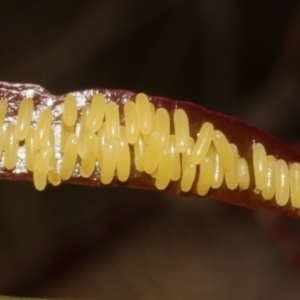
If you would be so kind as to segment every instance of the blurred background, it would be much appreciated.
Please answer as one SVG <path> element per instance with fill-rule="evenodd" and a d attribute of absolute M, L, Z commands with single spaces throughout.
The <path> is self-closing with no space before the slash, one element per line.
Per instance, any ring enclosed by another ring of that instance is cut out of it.
<path fill-rule="evenodd" d="M 0 294 L 34 297 L 101 299 L 300 299 L 300 222 L 263 212 L 233 207 L 210 199 L 184 199 L 160 193 L 114 188 L 91 188 L 63 185 L 57 188 L 48 187 L 46 191 L 41 193 L 34 190 L 32 183 L 0 182 Z M 297 0 L 158 0 L 146 1 L 134 0 L 30 1 L 2 0 L 0 4 L 0 80 L 5 81 L 38 83 L 54 94 L 96 87 L 123 89 L 195 102 L 217 111 L 236 116 L 284 139 L 298 142 L 300 135 L 300 90 L 300 6 Z"/>

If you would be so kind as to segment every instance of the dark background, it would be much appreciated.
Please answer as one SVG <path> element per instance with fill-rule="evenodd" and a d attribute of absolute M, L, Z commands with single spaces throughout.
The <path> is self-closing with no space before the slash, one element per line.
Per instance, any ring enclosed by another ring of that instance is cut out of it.
<path fill-rule="evenodd" d="M 278 217 L 272 214 L 233 207 L 210 199 L 190 199 L 176 198 L 160 193 L 104 188 L 90 188 L 64 185 L 57 188 L 48 187 L 42 194 L 34 190 L 32 183 L 0 182 L 0 294 L 64 298 L 115 299 L 300 299 L 300 223 L 290 219 Z M 0 79 L 4 81 L 38 83 L 55 94 L 96 87 L 125 89 L 196 102 L 209 108 L 241 118 L 288 141 L 298 141 L 300 133 L 299 75 L 300 67 L 300 7 L 297 0 L 167 0 L 163 1 L 117 0 L 105 1 L 87 0 L 79 2 L 55 1 L 0 1 Z"/>

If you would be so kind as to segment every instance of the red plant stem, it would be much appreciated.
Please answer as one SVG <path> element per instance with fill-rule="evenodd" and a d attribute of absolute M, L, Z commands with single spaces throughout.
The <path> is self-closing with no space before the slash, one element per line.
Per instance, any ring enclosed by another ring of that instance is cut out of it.
<path fill-rule="evenodd" d="M 296 151 L 280 140 L 246 123 L 235 118 L 207 110 L 203 107 L 188 102 L 180 101 L 159 97 L 150 97 L 150 101 L 154 104 L 155 108 L 165 107 L 172 116 L 174 109 L 181 108 L 185 110 L 189 118 L 191 136 L 195 138 L 202 123 L 207 122 L 211 122 L 215 127 L 223 132 L 231 143 L 237 144 L 239 150 L 239 154 L 247 160 L 249 165 L 251 178 L 253 178 L 252 157 L 252 145 L 255 143 L 262 143 L 266 150 L 267 154 L 272 154 L 277 159 L 284 159 L 287 163 L 296 162 L 300 162 L 300 156 Z M 42 87 L 31 84 L 13 84 L 2 82 L 0 84 L 0 97 L 9 101 L 9 108 L 7 112 L 7 118 L 12 120 L 16 117 L 20 102 L 25 97 L 33 97 L 35 110 L 40 110 L 46 107 L 50 107 L 53 112 L 53 125 L 60 123 L 61 114 L 57 109 L 63 102 L 65 95 L 55 96 L 52 95 Z M 270 201 L 263 200 L 262 196 L 254 193 L 255 185 L 252 179 L 249 190 L 243 191 L 238 190 L 230 191 L 224 184 L 218 189 L 211 189 L 207 196 L 208 197 L 228 202 L 228 203 L 251 208 L 259 208 L 294 217 L 299 219 L 299 212 L 292 207 L 290 203 L 283 207 L 278 206 L 274 200 Z M 136 93 L 120 90 L 93 89 L 74 93 L 83 104 L 90 99 L 93 94 L 97 92 L 103 93 L 108 100 L 114 101 L 120 106 L 129 99 L 133 99 Z M 116 186 L 124 186 L 142 189 L 155 189 L 153 178 L 143 173 L 137 172 L 132 164 L 130 179 L 126 183 L 121 183 L 115 178 L 111 185 Z M 68 183 L 81 185 L 98 186 L 102 185 L 99 179 L 99 169 L 91 177 L 86 179 L 79 176 L 79 172 L 75 171 Z M 17 180 L 32 180 L 32 174 L 27 171 L 18 172 L 8 171 L 1 167 L 0 172 L 0 179 Z M 175 194 L 188 197 L 198 197 L 195 183 L 190 192 L 184 193 L 180 190 L 180 186 L 179 182 L 171 182 L 165 191 Z M 121 122 L 124 121 L 124 116 L 121 108 L 120 114 Z"/>

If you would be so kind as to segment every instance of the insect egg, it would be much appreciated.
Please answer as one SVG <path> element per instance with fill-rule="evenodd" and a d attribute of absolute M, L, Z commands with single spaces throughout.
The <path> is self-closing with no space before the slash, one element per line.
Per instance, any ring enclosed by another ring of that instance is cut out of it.
<path fill-rule="evenodd" d="M 198 195 L 203 196 L 205 196 L 208 192 L 212 185 L 213 179 L 214 174 L 213 163 L 210 157 L 208 156 L 206 156 L 202 161 L 200 165 L 200 170 L 199 177 L 197 185 L 197 191 Z"/>
<path fill-rule="evenodd" d="M 197 140 L 193 149 L 192 155 L 191 156 L 191 160 L 196 164 L 200 164 L 204 158 L 207 153 L 210 146 L 213 138 L 214 128 L 212 124 L 208 122 L 205 122 L 201 127 L 201 128 L 198 134 Z"/>
<path fill-rule="evenodd" d="M 151 108 L 148 97 L 144 94 L 142 93 L 138 93 L 140 94 L 137 94 L 135 99 L 137 111 L 139 126 L 140 132 L 144 134 L 149 134 L 151 130 L 152 126 L 152 119 Z"/>
<path fill-rule="evenodd" d="M 47 142 L 49 137 L 52 119 L 52 114 L 51 109 L 47 108 L 41 111 L 36 128 L 34 140 L 34 145 L 35 149 L 40 150 Z"/>
<path fill-rule="evenodd" d="M 128 143 L 133 144 L 137 141 L 139 135 L 138 122 L 138 118 L 137 114 L 136 105 L 133 101 L 129 101 L 125 103 L 124 108 L 125 125 L 126 131 L 126 137 L 128 141 Z"/>
<path fill-rule="evenodd" d="M 18 113 L 16 125 L 15 130 L 15 135 L 17 139 L 17 140 L 21 141 L 25 140 L 26 137 L 29 130 L 32 117 L 33 109 L 33 102 L 32 98 L 24 98 L 21 102 L 20 107 Z"/>
<path fill-rule="evenodd" d="M 237 165 L 238 171 L 238 183 L 239 187 L 243 190 L 247 190 L 249 188 L 250 182 L 250 177 L 248 164 L 245 158 L 238 158 Z"/>
<path fill-rule="evenodd" d="M 0 102 L 0 125 L 2 126 L 4 121 L 8 105 L 7 101 L 5 99 L 1 99 Z"/>
<path fill-rule="evenodd" d="M 287 204 L 289 197 L 290 186 L 289 173 L 288 167 L 285 161 L 281 159 L 280 159 L 276 161 L 275 168 L 275 186 L 276 184 L 275 193 L 275 197 L 276 201 L 279 206 L 283 206 Z"/>
<path fill-rule="evenodd" d="M 17 161 L 18 147 L 18 142 L 15 136 L 15 125 L 13 124 L 8 124 L 6 131 L 5 137 L 4 148 L 4 165 L 6 169 L 11 170 L 15 167 Z"/>
<path fill-rule="evenodd" d="M 216 148 L 218 154 L 220 158 L 220 163 L 222 167 L 226 170 L 230 169 L 233 166 L 234 162 L 234 154 L 228 141 L 225 135 L 219 130 L 214 130 L 213 142 Z"/>
<path fill-rule="evenodd" d="M 275 187 L 276 189 L 275 182 L 275 168 L 276 160 L 274 156 L 270 155 L 269 154 L 266 158 L 267 166 L 267 178 L 266 187 L 262 189 L 262 195 L 265 200 L 269 200 L 273 198 L 275 194 Z"/>
<path fill-rule="evenodd" d="M 96 93 L 92 98 L 90 111 L 89 115 L 87 119 L 87 126 L 89 131 L 94 133 L 97 132 L 100 128 L 102 124 L 104 118 L 106 106 L 106 100 L 103 94 L 101 93 Z"/>
<path fill-rule="evenodd" d="M 72 95 L 67 95 L 65 99 L 64 100 L 64 108 L 62 118 L 63 122 L 66 126 L 70 127 L 74 126 L 75 123 L 77 119 L 77 113 L 76 98 Z"/>
<path fill-rule="evenodd" d="M 265 188 L 267 183 L 267 159 L 266 152 L 264 146 L 260 143 L 258 143 L 253 146 L 253 158 L 254 172 L 255 182 L 257 189 L 261 190 Z"/>
<path fill-rule="evenodd" d="M 292 163 L 290 166 L 290 179 L 291 199 L 292 205 L 296 208 L 300 208 L 300 164 L 298 163 Z"/>
<path fill-rule="evenodd" d="M 228 189 L 233 190 L 235 190 L 238 186 L 238 179 L 239 181 L 238 172 L 238 151 L 236 145 L 232 144 L 230 144 L 230 147 L 233 154 L 234 159 L 232 167 L 226 170 L 225 171 L 225 181 L 228 188 Z"/>
<path fill-rule="evenodd" d="M 161 190 L 165 189 L 168 185 L 171 179 L 174 166 L 173 163 L 174 162 L 172 158 L 171 149 L 172 145 L 168 144 L 170 145 L 165 145 L 164 149 L 163 149 L 162 153 L 158 167 L 156 176 L 155 185 L 157 189 Z"/>
<path fill-rule="evenodd" d="M 39 152 L 36 158 L 34 165 L 33 175 L 34 177 L 34 184 L 36 189 L 40 191 L 45 189 L 47 182 L 47 176 L 48 168 L 51 157 L 53 151 L 52 147 L 45 145 Z"/>
<path fill-rule="evenodd" d="M 183 109 L 176 109 L 174 113 L 174 122 L 176 141 L 176 146 L 178 153 L 182 153 L 186 151 L 188 146 L 190 133 L 189 128 L 189 124 L 188 117 L 186 113 Z"/>
<path fill-rule="evenodd" d="M 130 175 L 130 171 L 131 161 L 129 144 L 128 143 L 125 134 L 125 129 L 122 125 L 121 129 L 121 133 L 120 138 L 118 144 L 117 153 L 118 151 L 117 158 L 117 176 L 120 181 L 123 182 L 127 181 Z"/>

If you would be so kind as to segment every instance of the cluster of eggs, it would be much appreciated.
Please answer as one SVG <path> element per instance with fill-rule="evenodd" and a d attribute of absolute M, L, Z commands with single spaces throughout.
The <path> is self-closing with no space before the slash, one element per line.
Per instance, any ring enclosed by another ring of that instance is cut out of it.
<path fill-rule="evenodd" d="M 79 166 L 80 177 L 89 178 L 98 169 L 101 184 L 110 184 L 115 177 L 122 182 L 127 182 L 132 171 L 143 172 L 151 176 L 157 189 L 164 190 L 172 180 L 179 183 L 181 191 L 188 192 L 195 183 L 198 195 L 204 196 L 212 189 L 219 189 L 224 183 L 229 190 L 247 190 L 250 186 L 250 181 L 254 179 L 256 193 L 260 193 L 264 200 L 274 199 L 279 206 L 286 205 L 289 200 L 295 208 L 300 208 L 300 163 L 289 164 L 283 160 L 267 154 L 263 145 L 259 143 L 253 145 L 252 162 L 240 156 L 238 146 L 230 142 L 223 132 L 210 122 L 200 123 L 196 138 L 191 136 L 188 114 L 180 107 L 170 113 L 164 107 L 156 108 L 146 95 L 142 93 L 136 94 L 133 98 L 119 105 L 115 101 L 110 101 L 101 93 L 95 93 L 79 111 L 75 95 L 70 94 L 65 97 L 58 130 L 53 124 L 52 110 L 47 107 L 39 111 L 37 119 L 33 127 L 32 116 L 35 108 L 33 98 L 24 98 L 20 103 L 15 122 L 6 122 L 6 113 L 9 102 L 0 99 L 0 152 L 6 170 L 14 170 L 18 160 L 18 149 L 21 144 L 25 149 L 25 164 L 28 171 L 33 172 L 34 185 L 39 190 L 43 190 L 48 182 L 54 185 L 58 185 L 72 176 L 76 166 Z M 254 171 L 249 173 L 249 167 Z M 250 177 L 253 172 L 255 178 Z"/>

